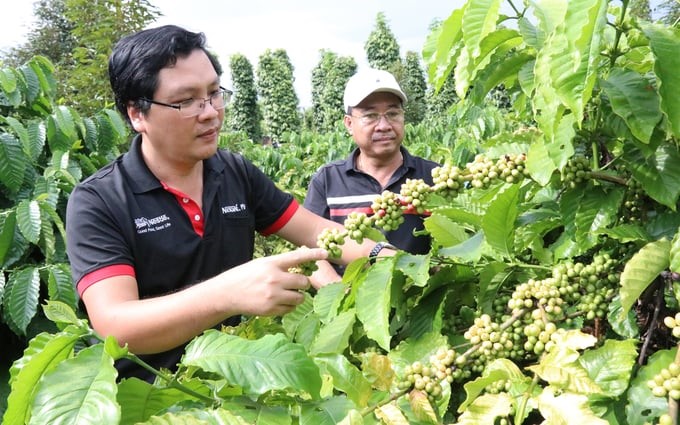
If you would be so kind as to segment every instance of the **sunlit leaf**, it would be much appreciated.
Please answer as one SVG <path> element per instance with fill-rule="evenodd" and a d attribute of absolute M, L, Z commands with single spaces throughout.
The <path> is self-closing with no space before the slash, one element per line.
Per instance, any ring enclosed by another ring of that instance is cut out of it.
<path fill-rule="evenodd" d="M 642 293 L 662 271 L 669 267 L 669 256 L 671 245 L 667 239 L 662 239 L 646 245 L 631 258 L 626 264 L 620 278 L 621 288 L 620 292 L 621 296 L 622 311 L 621 314 L 625 315 Z"/>
<path fill-rule="evenodd" d="M 189 344 L 182 359 L 182 364 L 199 367 L 206 371 L 219 374 L 233 385 L 241 386 L 246 394 L 260 395 L 268 391 L 281 390 L 294 390 L 303 392 L 318 399 L 321 382 L 318 368 L 309 357 L 301 345 L 289 342 L 282 334 L 267 335 L 257 340 L 248 340 L 212 330 L 208 330 Z"/>

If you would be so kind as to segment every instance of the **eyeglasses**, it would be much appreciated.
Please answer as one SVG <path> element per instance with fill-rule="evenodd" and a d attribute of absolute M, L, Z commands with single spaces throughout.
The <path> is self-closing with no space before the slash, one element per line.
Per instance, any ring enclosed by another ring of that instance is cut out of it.
<path fill-rule="evenodd" d="M 390 110 L 384 113 L 367 113 L 359 116 L 349 115 L 354 118 L 358 118 L 362 125 L 368 126 L 375 125 L 379 122 L 383 116 L 389 123 L 395 124 L 404 123 L 404 110 Z"/>
<path fill-rule="evenodd" d="M 189 118 L 194 117 L 202 113 L 207 102 L 216 110 L 224 109 L 230 100 L 233 92 L 221 86 L 220 89 L 211 94 L 208 98 L 203 98 L 197 99 L 191 98 L 175 104 L 172 104 L 161 102 L 146 98 L 140 98 L 142 100 L 158 105 L 176 109 L 182 117 Z"/>

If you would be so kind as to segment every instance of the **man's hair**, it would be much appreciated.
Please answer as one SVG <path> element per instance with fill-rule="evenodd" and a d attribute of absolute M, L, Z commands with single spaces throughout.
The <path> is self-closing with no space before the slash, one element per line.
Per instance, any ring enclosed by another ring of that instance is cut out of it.
<path fill-rule="evenodd" d="M 129 124 L 131 122 L 127 113 L 127 105 L 132 102 L 144 112 L 151 106 L 140 98 L 152 98 L 158 85 L 158 75 L 161 69 L 175 64 L 178 58 L 188 57 L 194 50 L 199 49 L 205 52 L 218 75 L 222 75 L 222 69 L 217 58 L 208 51 L 205 46 L 206 40 L 204 33 L 195 33 L 174 25 L 166 25 L 159 27 L 140 31 L 126 36 L 119 40 L 114 47 L 109 59 L 108 69 L 110 82 L 115 101 L 116 107 Z"/>

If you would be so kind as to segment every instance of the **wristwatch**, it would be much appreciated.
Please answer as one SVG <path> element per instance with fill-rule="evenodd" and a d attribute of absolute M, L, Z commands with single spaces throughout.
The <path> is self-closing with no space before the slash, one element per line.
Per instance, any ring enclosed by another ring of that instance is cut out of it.
<path fill-rule="evenodd" d="M 391 244 L 386 242 L 378 242 L 372 249 L 369 254 L 368 258 L 371 263 L 374 263 L 376 258 L 383 248 L 389 248 L 387 249 L 397 250 L 397 248 Z"/>

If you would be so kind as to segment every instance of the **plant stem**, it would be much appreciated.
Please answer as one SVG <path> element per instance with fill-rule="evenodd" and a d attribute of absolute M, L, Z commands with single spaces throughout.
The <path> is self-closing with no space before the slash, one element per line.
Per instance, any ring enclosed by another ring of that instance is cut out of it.
<path fill-rule="evenodd" d="M 656 295 L 655 299 L 653 315 L 648 327 L 648 331 L 643 344 L 641 348 L 640 353 L 638 359 L 638 365 L 641 366 L 643 365 L 646 354 L 647 349 L 650 343 L 651 339 L 653 335 L 653 331 L 656 327 L 656 323 L 658 322 L 658 317 L 660 313 L 661 306 L 664 302 L 664 293 L 663 282 L 660 286 L 658 281 L 659 280 L 655 281 L 656 285 Z"/>
<path fill-rule="evenodd" d="M 127 354 L 122 357 L 133 362 L 143 368 L 147 371 L 159 377 L 168 383 L 168 387 L 176 389 L 205 402 L 213 406 L 220 405 L 219 401 L 196 392 L 188 388 L 181 384 L 171 375 L 161 372 L 142 360 L 133 353 L 127 352 Z M 93 338 L 103 344 L 106 340 L 91 329 L 87 336 L 89 338 Z"/>
<path fill-rule="evenodd" d="M 525 409 L 526 411 L 526 406 L 530 397 L 533 392 L 533 388 L 537 385 L 539 380 L 538 375 L 534 374 L 531 385 L 529 387 L 524 393 L 521 400 L 518 404 L 516 413 L 514 419 L 514 423 L 517 424 L 522 423 L 519 421 L 526 416 Z"/>
<path fill-rule="evenodd" d="M 678 409 L 679 411 L 678 401 L 669 396 L 668 399 L 669 409 L 668 413 L 671 418 L 673 424 L 678 424 Z M 676 363 L 680 363 L 680 344 L 678 344 L 676 354 L 674 361 Z"/>
<path fill-rule="evenodd" d="M 404 395 L 408 392 L 410 388 L 403 390 L 390 394 L 390 397 L 372 406 L 368 406 L 361 411 L 360 412 L 361 416 L 366 416 L 382 406 L 390 403 L 396 400 L 400 397 Z"/>
<path fill-rule="evenodd" d="M 164 380 L 169 388 L 173 388 L 183 392 L 191 396 L 210 404 L 212 406 L 219 405 L 219 401 L 199 393 L 179 383 L 173 376 L 156 369 L 132 353 L 129 353 L 124 357 Z"/>
<path fill-rule="evenodd" d="M 616 176 L 611 175 L 609 174 L 596 171 L 591 171 L 591 178 L 610 182 L 625 186 L 627 186 L 627 182 L 626 179 Z"/>

